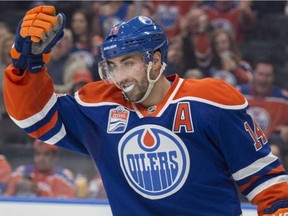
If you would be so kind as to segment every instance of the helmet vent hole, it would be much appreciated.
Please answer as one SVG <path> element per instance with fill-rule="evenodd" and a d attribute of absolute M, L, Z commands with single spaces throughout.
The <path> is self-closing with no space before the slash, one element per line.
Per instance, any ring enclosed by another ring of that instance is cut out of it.
<path fill-rule="evenodd" d="M 140 39 L 134 40 L 129 40 L 125 41 L 124 46 L 130 48 L 128 47 L 132 47 L 144 44 L 146 41 L 147 43 L 147 39 L 141 38 Z"/>
<path fill-rule="evenodd" d="M 158 34 L 155 35 L 154 34 L 151 40 L 154 41 L 163 41 L 163 36 Z"/>

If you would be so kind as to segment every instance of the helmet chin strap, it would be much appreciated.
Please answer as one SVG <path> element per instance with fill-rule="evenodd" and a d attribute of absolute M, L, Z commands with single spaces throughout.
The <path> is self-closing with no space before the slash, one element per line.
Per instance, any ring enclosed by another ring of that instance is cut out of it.
<path fill-rule="evenodd" d="M 158 81 L 166 67 L 166 63 L 163 62 L 161 66 L 159 74 L 156 79 L 152 80 L 150 77 L 150 72 L 152 68 L 153 64 L 151 60 L 148 64 L 147 71 L 147 77 L 149 84 L 145 94 L 144 95 L 139 101 L 135 102 L 136 103 L 140 103 L 147 99 L 147 98 L 150 94 L 153 87 L 156 82 Z"/>

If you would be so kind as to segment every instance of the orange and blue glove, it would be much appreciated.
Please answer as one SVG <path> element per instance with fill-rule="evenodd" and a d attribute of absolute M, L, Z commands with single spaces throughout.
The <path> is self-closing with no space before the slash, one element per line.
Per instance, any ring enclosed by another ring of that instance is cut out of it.
<path fill-rule="evenodd" d="M 56 16 L 55 6 L 38 6 L 28 11 L 25 16 L 20 22 L 16 30 L 15 37 L 15 41 L 11 49 L 11 54 L 13 65 L 17 68 L 21 70 L 27 69 L 33 73 L 39 72 L 43 67 L 45 63 L 49 62 L 50 58 L 51 50 L 59 40 L 63 37 L 64 33 L 64 28 L 66 24 L 66 19 L 64 14 L 60 13 Z"/>
<path fill-rule="evenodd" d="M 269 209 L 265 209 L 264 212 L 263 216 L 288 216 L 288 201 L 286 200 L 280 200 L 282 201 L 278 201 L 273 204 L 272 205 Z"/>

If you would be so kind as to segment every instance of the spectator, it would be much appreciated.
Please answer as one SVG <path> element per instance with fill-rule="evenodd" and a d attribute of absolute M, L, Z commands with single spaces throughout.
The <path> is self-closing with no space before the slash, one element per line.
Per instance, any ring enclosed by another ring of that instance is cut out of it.
<path fill-rule="evenodd" d="M 141 7 L 141 11 L 140 13 L 141 15 L 149 17 L 155 19 L 154 14 L 155 16 L 155 13 L 154 6 L 152 1 L 147 1 L 143 2 L 140 3 L 142 3 Z"/>
<path fill-rule="evenodd" d="M 91 53 L 94 57 L 97 63 L 101 60 L 102 60 L 100 52 L 100 47 L 103 42 L 103 38 L 102 37 L 98 35 L 94 35 L 92 38 L 92 47 L 90 53 L 91 51 Z M 98 74 L 98 70 L 97 72 L 97 76 L 96 77 L 100 76 Z M 96 78 L 95 80 L 97 80 Z"/>
<path fill-rule="evenodd" d="M 249 0 L 240 0 L 239 3 L 235 5 L 233 1 L 222 0 L 214 1 L 214 6 L 210 7 L 203 6 L 203 8 L 208 14 L 210 24 L 215 28 L 226 29 L 231 35 L 238 43 L 243 42 L 246 33 L 249 29 L 253 22 L 254 18 L 253 12 L 250 7 L 252 2 Z"/>
<path fill-rule="evenodd" d="M 36 197 L 37 195 L 37 186 L 35 182 L 32 178 L 33 177 L 24 175 L 16 184 L 15 189 L 14 196 L 27 197 Z"/>
<path fill-rule="evenodd" d="M 62 90 L 58 89 L 61 87 L 58 87 L 64 84 L 64 76 L 66 68 L 69 66 L 69 60 L 68 62 L 71 53 L 71 49 L 73 45 L 73 39 L 71 30 L 67 29 L 64 29 L 64 35 L 62 39 L 57 43 L 52 51 L 51 55 L 51 59 L 49 63 L 45 66 L 48 68 L 50 77 L 51 77 L 56 88 L 57 93 L 58 91 L 62 92 Z"/>
<path fill-rule="evenodd" d="M 70 94 L 72 90 L 73 84 L 73 75 L 76 70 L 88 70 L 88 66 L 92 68 L 95 63 L 94 58 L 90 52 L 84 51 L 79 51 L 72 53 L 70 52 L 73 44 L 72 33 L 70 29 L 64 29 L 64 37 L 55 45 L 55 49 L 52 50 L 51 60 L 47 67 L 49 71 L 49 74 L 52 78 L 55 88 L 56 93 L 65 93 Z"/>
<path fill-rule="evenodd" d="M 283 141 L 277 134 L 274 134 L 270 136 L 268 140 L 271 150 L 272 153 L 279 158 L 279 159 L 287 171 L 288 165 L 288 153 L 286 145 Z"/>
<path fill-rule="evenodd" d="M 75 191 L 76 197 L 81 198 L 87 198 L 88 196 L 88 184 L 87 177 L 84 175 L 79 173 L 79 174 L 76 175 L 75 182 Z"/>
<path fill-rule="evenodd" d="M 56 93 L 60 93 L 69 94 L 73 91 L 73 82 L 74 73 L 79 70 L 89 70 L 86 63 L 84 59 L 83 59 L 79 56 L 74 54 L 78 54 L 81 52 L 75 52 L 75 53 L 70 56 L 66 63 L 66 66 L 63 72 L 63 85 L 55 85 L 55 89 Z M 85 51 L 84 51 L 85 53 L 87 52 Z"/>
<path fill-rule="evenodd" d="M 250 65 L 246 62 L 241 59 L 240 53 L 237 47 L 236 42 L 228 32 L 222 29 L 216 29 L 211 35 L 210 43 L 211 45 L 213 57 L 212 62 L 210 68 L 210 72 L 211 76 L 221 79 L 225 81 L 234 86 L 240 84 L 248 83 L 252 81 L 253 77 L 251 71 Z"/>
<path fill-rule="evenodd" d="M 98 63 L 101 59 L 100 57 L 100 53 L 98 53 L 99 55 L 94 57 L 91 51 L 87 51 L 83 50 L 81 51 L 72 52 L 71 57 L 73 59 L 81 60 L 85 65 L 85 67 L 89 69 L 93 75 L 93 79 L 95 80 L 99 80 L 100 78 L 98 72 L 98 66 L 97 68 Z M 96 39 L 96 44 L 94 45 L 97 46 L 91 49 L 98 49 L 99 47 L 100 41 L 97 41 L 102 39 Z"/>
<path fill-rule="evenodd" d="M 254 118 L 265 133 L 269 136 L 274 133 L 277 133 L 286 143 L 288 140 L 288 91 L 283 89 L 278 86 L 274 85 L 274 65 L 270 60 L 266 59 L 261 59 L 256 63 L 255 68 L 253 73 L 254 79 L 253 83 L 240 86 L 240 91 L 245 95 L 249 102 L 250 106 L 248 111 Z"/>
<path fill-rule="evenodd" d="M 182 60 L 184 56 L 183 51 L 183 43 L 182 38 L 178 36 L 179 37 L 174 37 L 174 38 L 170 40 L 170 45 L 169 43 L 167 62 L 168 66 L 165 71 L 164 74 L 167 75 L 171 75 L 176 73 L 181 77 L 183 77 L 185 69 Z"/>
<path fill-rule="evenodd" d="M 73 13 L 71 27 L 73 38 L 74 44 L 72 48 L 73 54 L 82 59 L 86 63 L 86 67 L 91 71 L 95 80 L 100 79 L 98 74 L 97 65 L 100 60 L 101 60 L 100 55 L 100 50 L 99 48 L 102 43 L 103 39 L 99 34 L 94 34 L 90 27 L 94 25 L 92 22 L 92 17 L 89 11 L 82 9 L 78 9 Z"/>
<path fill-rule="evenodd" d="M 100 78 L 98 71 L 98 66 L 97 68 L 98 62 L 100 62 L 102 60 L 100 51 L 100 47 L 103 42 L 103 38 L 102 37 L 98 35 L 94 35 L 92 39 L 92 44 L 91 53 L 94 58 L 94 63 L 93 61 L 92 69 L 90 68 L 91 73 L 92 71 L 93 80 L 97 81 L 101 79 Z"/>
<path fill-rule="evenodd" d="M 183 49 L 184 55 L 182 60 L 185 70 L 190 69 L 199 69 L 206 77 L 210 75 L 206 73 L 211 63 L 212 57 L 212 53 L 210 44 L 209 40 L 209 36 L 212 30 L 210 24 L 209 26 L 208 17 L 204 10 L 199 8 L 192 8 L 188 13 L 186 17 L 187 26 L 186 30 L 187 32 L 183 38 Z"/>
<path fill-rule="evenodd" d="M 107 197 L 105 189 L 103 184 L 102 179 L 99 173 L 89 181 L 88 192 L 90 198 L 105 199 L 107 199 Z"/>
<path fill-rule="evenodd" d="M 3 114 L 5 113 L 5 109 L 3 97 L 3 72 L 4 70 L 12 61 L 10 54 L 10 50 L 14 41 L 14 35 L 8 32 L 6 32 L 1 35 L 1 32 L 0 34 L 0 76 L 0 120 L 2 115 Z"/>
<path fill-rule="evenodd" d="M 85 70 L 81 69 L 76 71 L 75 72 L 73 75 L 73 85 L 71 95 L 75 92 L 79 90 L 81 88 L 86 84 L 93 81 L 91 72 L 89 70 Z"/>
<path fill-rule="evenodd" d="M 155 21 L 156 21 L 162 26 L 169 39 L 171 39 L 176 36 L 180 34 L 186 23 L 184 18 L 186 14 L 190 9 L 191 8 L 197 4 L 197 2 L 195 1 L 183 1 L 178 0 L 174 1 L 155 1 L 153 2 L 155 10 L 155 17 L 154 15 Z"/>
<path fill-rule="evenodd" d="M 95 1 L 92 6 L 93 12 L 93 22 L 92 26 L 94 29 L 93 31 L 94 35 L 100 35 L 101 37 L 105 37 L 108 32 L 112 27 L 114 25 L 120 21 L 124 21 L 131 18 L 136 15 L 135 12 L 135 7 L 133 3 L 129 3 L 125 1 Z"/>
<path fill-rule="evenodd" d="M 57 167 L 58 149 L 56 146 L 49 145 L 42 142 L 37 139 L 34 143 L 34 163 L 32 164 L 23 165 L 17 168 L 15 172 L 13 172 L 11 181 L 9 182 L 7 191 L 5 195 L 15 195 L 15 193 L 19 193 L 16 189 L 22 188 L 20 191 L 28 192 L 28 189 L 22 189 L 26 187 L 31 189 L 31 185 L 27 180 L 27 176 L 33 179 L 37 187 L 37 195 L 41 197 L 45 197 L 70 198 L 74 197 L 74 178 L 72 173 L 70 170 Z"/>
<path fill-rule="evenodd" d="M 0 22 L 0 37 L 1 39 L 3 35 L 9 32 L 9 28 L 8 28 L 6 23 L 4 22 Z"/>
<path fill-rule="evenodd" d="M 92 44 L 92 31 L 90 30 L 91 22 L 91 16 L 88 11 L 87 11 L 83 9 L 78 9 L 73 13 L 72 17 L 71 28 L 73 37 L 73 41 L 74 45 L 73 44 L 72 52 L 82 50 L 90 51 Z"/>
<path fill-rule="evenodd" d="M 200 79 L 204 78 L 204 75 L 200 70 L 196 69 L 189 69 L 185 72 L 184 77 L 185 78 L 189 78 Z"/>
<path fill-rule="evenodd" d="M 2 195 L 6 192 L 7 186 L 11 176 L 11 166 L 9 162 L 7 161 L 5 156 L 1 154 L 0 155 L 0 195 Z"/>

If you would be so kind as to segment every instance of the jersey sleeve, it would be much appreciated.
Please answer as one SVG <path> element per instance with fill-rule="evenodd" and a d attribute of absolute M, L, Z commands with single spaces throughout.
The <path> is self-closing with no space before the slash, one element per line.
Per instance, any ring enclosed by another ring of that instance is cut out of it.
<path fill-rule="evenodd" d="M 75 151 L 87 154 L 88 153 L 85 147 L 79 140 L 76 135 L 77 125 L 81 123 L 76 120 L 77 116 L 82 116 L 74 100 L 69 96 L 58 97 L 55 93 L 53 83 L 44 67 L 39 73 L 31 73 L 26 71 L 21 75 L 19 75 L 19 70 L 11 65 L 5 69 L 4 84 L 4 98 L 7 111 L 11 119 L 30 136 L 41 140 L 49 144 L 56 145 Z M 69 123 L 73 120 L 73 124 Z"/>
<path fill-rule="evenodd" d="M 218 119 L 213 126 L 215 134 L 215 139 L 219 146 L 234 180 L 237 184 L 242 194 L 246 196 L 251 203 L 258 206 L 258 215 L 264 215 L 264 210 L 269 208 L 276 202 L 280 200 L 288 200 L 288 176 L 283 167 L 276 156 L 271 153 L 267 138 L 261 129 L 253 119 L 247 114 L 245 109 L 237 109 L 233 110 L 223 108 L 218 110 Z"/>

